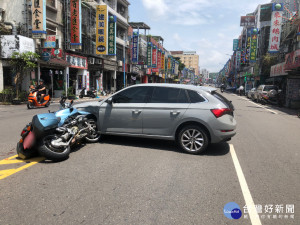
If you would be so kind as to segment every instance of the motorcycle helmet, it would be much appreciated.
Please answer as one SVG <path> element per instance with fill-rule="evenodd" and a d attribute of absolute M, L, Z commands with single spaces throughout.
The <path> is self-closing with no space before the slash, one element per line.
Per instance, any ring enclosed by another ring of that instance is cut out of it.
<path fill-rule="evenodd" d="M 44 80 L 42 79 L 40 79 L 39 82 L 43 82 L 44 84 Z"/>

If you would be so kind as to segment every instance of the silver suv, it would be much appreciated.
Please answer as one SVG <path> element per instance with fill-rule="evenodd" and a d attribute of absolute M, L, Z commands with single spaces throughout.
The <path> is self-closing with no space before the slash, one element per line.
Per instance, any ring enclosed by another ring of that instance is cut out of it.
<path fill-rule="evenodd" d="M 254 100 L 256 100 L 258 102 L 262 102 L 264 98 L 264 96 L 268 95 L 269 91 L 274 90 L 278 91 L 278 87 L 274 85 L 260 85 L 257 89 L 255 93 L 254 94 Z"/>
<path fill-rule="evenodd" d="M 198 154 L 206 149 L 209 143 L 216 143 L 229 140 L 235 135 L 236 123 L 233 114 L 234 108 L 231 102 L 217 92 L 215 88 L 175 84 L 144 84 L 131 86 L 120 91 L 114 94 L 110 97 L 100 102 L 92 102 L 75 105 L 77 109 L 92 112 L 97 118 L 98 131 L 102 134 L 106 134 L 141 137 L 173 140 L 177 142 L 183 151 L 194 154 Z"/>

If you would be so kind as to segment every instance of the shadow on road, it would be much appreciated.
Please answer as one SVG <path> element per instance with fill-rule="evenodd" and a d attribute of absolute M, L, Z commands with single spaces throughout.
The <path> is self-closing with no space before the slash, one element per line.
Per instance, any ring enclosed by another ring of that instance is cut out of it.
<path fill-rule="evenodd" d="M 106 144 L 118 145 L 123 146 L 129 146 L 156 150 L 171 151 L 185 154 L 187 153 L 182 152 L 175 142 L 166 140 L 156 140 L 144 138 L 123 137 L 119 136 L 110 136 L 106 135 L 101 142 L 101 143 Z M 207 150 L 204 152 L 199 155 L 203 155 L 210 156 L 220 156 L 225 155 L 229 153 L 229 144 L 225 142 L 225 143 L 212 144 L 208 146 Z"/>

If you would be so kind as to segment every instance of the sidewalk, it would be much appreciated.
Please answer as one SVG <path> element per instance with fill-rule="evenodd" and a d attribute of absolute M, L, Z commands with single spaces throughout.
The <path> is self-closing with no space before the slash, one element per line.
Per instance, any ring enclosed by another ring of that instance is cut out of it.
<path fill-rule="evenodd" d="M 76 99 L 73 99 L 74 103 L 79 102 L 94 101 L 99 101 L 109 97 L 111 95 L 106 95 L 108 96 L 99 96 L 99 98 L 92 98 L 88 97 L 78 98 L 80 97 L 76 96 Z M 52 98 L 51 101 L 51 103 L 59 103 L 60 99 L 61 98 Z M 67 101 L 71 101 L 69 100 L 67 99 Z"/>
<path fill-rule="evenodd" d="M 74 103 L 83 102 L 94 101 L 98 101 L 102 100 L 111 96 L 112 95 L 108 95 L 106 96 L 99 96 L 99 98 L 94 98 L 86 97 L 80 98 L 77 96 L 76 95 L 76 99 L 73 99 Z M 61 98 L 52 98 L 50 102 L 51 103 L 59 103 L 60 99 Z M 8 103 L 4 102 L 0 102 L 0 105 L 15 105 L 11 103 L 10 102 Z M 25 104 L 27 104 L 27 100 L 26 102 L 21 102 L 20 105 Z M 69 101 L 71 100 L 66 100 Z"/>

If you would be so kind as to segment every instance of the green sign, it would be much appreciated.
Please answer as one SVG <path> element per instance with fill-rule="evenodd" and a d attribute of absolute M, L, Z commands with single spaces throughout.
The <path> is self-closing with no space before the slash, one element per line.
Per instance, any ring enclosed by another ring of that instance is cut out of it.
<path fill-rule="evenodd" d="M 257 33 L 252 33 L 251 36 L 250 54 L 250 62 L 256 62 L 257 45 Z"/>
<path fill-rule="evenodd" d="M 147 64 L 148 68 L 151 67 L 152 67 L 152 43 L 150 42 L 148 42 L 147 49 Z"/>
<path fill-rule="evenodd" d="M 116 21 L 115 16 L 110 16 L 113 17 L 109 19 L 108 32 L 108 55 L 116 55 Z"/>

